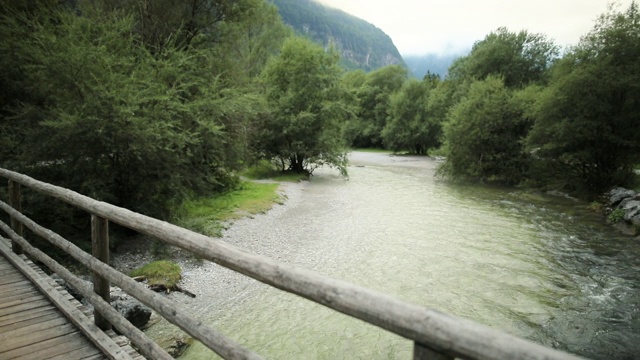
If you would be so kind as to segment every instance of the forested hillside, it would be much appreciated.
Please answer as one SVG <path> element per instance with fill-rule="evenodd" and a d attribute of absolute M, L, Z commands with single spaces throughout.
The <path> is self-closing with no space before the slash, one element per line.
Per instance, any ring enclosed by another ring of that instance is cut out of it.
<path fill-rule="evenodd" d="M 299 34 L 307 36 L 316 42 L 326 46 L 335 45 L 342 57 L 342 65 L 348 69 L 362 69 L 366 71 L 374 70 L 387 65 L 403 64 L 403 59 L 389 36 L 372 24 L 337 9 L 327 7 L 313 0 L 272 0 L 278 8 L 284 22 L 289 25 Z"/>

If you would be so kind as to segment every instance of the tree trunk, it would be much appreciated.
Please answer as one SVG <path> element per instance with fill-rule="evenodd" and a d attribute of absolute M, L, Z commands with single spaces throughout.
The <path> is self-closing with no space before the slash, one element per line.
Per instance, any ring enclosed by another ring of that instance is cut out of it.
<path fill-rule="evenodd" d="M 298 173 L 301 173 L 305 171 L 304 166 L 304 155 L 300 154 L 296 154 L 290 158 L 290 170 L 294 171 Z"/>

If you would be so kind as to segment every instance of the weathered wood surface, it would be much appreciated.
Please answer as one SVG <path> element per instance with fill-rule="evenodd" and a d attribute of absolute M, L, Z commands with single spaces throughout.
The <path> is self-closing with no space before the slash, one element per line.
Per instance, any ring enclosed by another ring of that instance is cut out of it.
<path fill-rule="evenodd" d="M 91 235 L 92 241 L 92 255 L 97 259 L 108 265 L 109 263 L 109 239 L 108 220 L 92 214 L 91 219 L 91 227 L 92 231 Z M 109 281 L 96 272 L 93 272 L 93 285 L 95 293 L 102 297 L 105 301 L 110 302 L 110 286 Z M 108 320 L 103 317 L 99 312 L 94 314 L 95 323 L 100 329 L 105 330 L 111 329 L 111 325 Z"/>
<path fill-rule="evenodd" d="M 131 324 L 123 316 L 91 289 L 87 284 L 41 251 L 35 248 L 23 239 L 10 233 L 18 243 L 22 246 L 24 250 L 35 258 L 43 263 L 86 297 L 93 304 L 95 309 L 102 312 L 105 319 L 111 323 L 137 346 L 140 352 L 151 359 L 168 360 L 173 358 L 158 345 L 147 337 L 144 333 Z M 83 325 L 95 331 L 87 334 L 102 349 L 105 335 L 95 324 L 88 321 L 83 321 Z M 130 358 L 126 349 L 118 349 L 118 355 L 125 359 Z M 0 227 L 3 231 L 7 231 L 11 232 L 4 223 L 0 222 Z M 107 343 L 113 342 L 107 339 Z M 111 355 L 108 351 L 106 355 Z"/>
<path fill-rule="evenodd" d="M 86 307 L 65 290 L 66 289 L 60 285 L 54 280 L 46 274 L 45 274 L 43 270 L 23 255 L 20 257 L 42 277 L 47 279 L 51 285 L 55 287 L 70 303 L 78 309 L 91 321 L 94 312 Z M 131 347 L 129 339 L 121 335 L 116 334 L 113 330 L 108 330 L 104 332 L 119 346 L 134 360 L 145 360 L 140 353 Z M 28 242 L 27 245 L 31 245 Z"/>
<path fill-rule="evenodd" d="M 6 260 L 14 266 L 26 277 L 30 280 L 33 284 L 47 299 L 53 303 L 64 316 L 62 319 L 65 324 L 72 323 L 70 326 L 76 330 L 80 330 L 107 358 L 121 360 L 131 360 L 131 357 L 109 337 L 95 326 L 81 311 L 74 306 L 51 284 L 47 278 L 41 276 L 8 248 L 5 244 L 0 241 L 0 251 Z M 24 239 L 20 245 L 24 251 L 29 244 Z M 63 322 L 59 324 L 48 323 L 52 330 Z M 26 331 L 23 335 L 30 335 Z"/>
<path fill-rule="evenodd" d="M 47 359 L 71 354 L 73 352 L 81 350 L 83 355 L 88 356 L 98 355 L 105 358 L 102 354 L 75 326 L 71 325 L 61 312 L 47 300 L 43 294 L 19 271 L 5 272 L 0 276 L 2 283 L 11 285 L 0 290 L 0 303 L 3 307 L 0 311 L 0 359 Z M 5 256 L 0 253 L 0 267 L 4 269 L 11 265 Z M 0 244 L 6 250 L 10 251 L 6 245 Z"/>
<path fill-rule="evenodd" d="M 401 301 L 388 295 L 324 276 L 309 270 L 282 263 L 260 255 L 252 254 L 229 244 L 132 211 L 86 197 L 73 191 L 38 181 L 27 176 L 1 168 L 0 175 L 28 187 L 121 225 L 187 250 L 201 257 L 275 287 L 298 295 L 333 309 L 375 325 L 421 344 L 427 344 L 431 350 L 450 356 L 475 359 L 578 359 L 575 356 L 539 345 L 474 322 Z M 14 214 L 22 223 L 33 231 L 32 227 L 25 222 L 29 219 Z M 7 212 L 6 203 L 0 205 Z"/>
<path fill-rule="evenodd" d="M 16 212 L 5 203 L 0 200 L 0 208 L 10 212 L 14 215 L 29 229 L 46 240 L 62 249 L 91 270 L 97 272 L 102 276 L 157 312 L 170 322 L 178 326 L 186 332 L 225 358 L 232 359 L 262 359 L 257 354 L 245 348 L 203 323 L 201 319 L 196 318 L 183 311 L 175 304 L 132 279 L 91 256 L 73 244 L 51 231 L 37 224 L 23 215 Z M 101 308 L 98 299 L 94 302 L 94 292 L 84 293 L 84 283 L 65 276 L 68 271 L 59 265 L 51 263 L 47 256 L 20 237 L 6 224 L 0 221 L 0 229 L 9 235 L 12 240 L 22 245 L 26 251 L 44 263 L 86 296 L 98 310 L 108 317 L 109 321 L 120 330 L 119 326 L 126 325 L 107 316 L 109 311 L 113 309 L 105 303 L 105 307 Z M 142 346 L 158 346 L 152 342 L 135 343 L 135 338 L 131 337 L 132 342 L 143 351 Z"/>

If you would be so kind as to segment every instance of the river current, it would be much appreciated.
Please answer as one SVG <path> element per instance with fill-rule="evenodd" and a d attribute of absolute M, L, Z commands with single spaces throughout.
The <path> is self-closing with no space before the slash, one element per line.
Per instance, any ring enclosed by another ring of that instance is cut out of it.
<path fill-rule="evenodd" d="M 255 223 L 255 242 L 271 243 L 270 255 L 323 274 L 387 293 L 407 301 L 476 321 L 547 346 L 595 359 L 640 359 L 640 241 L 620 234 L 603 223 L 602 216 L 589 211 L 586 204 L 559 197 L 532 195 L 519 190 L 453 185 L 433 177 L 437 161 L 430 158 L 356 152 L 351 154 L 350 178 L 345 179 L 329 169 L 318 169 L 295 202 Z M 250 284 L 226 290 L 223 285 L 217 291 L 233 293 L 232 300 L 198 308 L 198 315 L 220 331 L 267 358 L 278 359 L 411 359 L 412 343 L 407 340 L 298 297 L 249 280 Z M 215 354 L 196 342 L 183 357 L 189 359 L 216 358 Z M 252 226 L 250 219 L 243 226 Z"/>

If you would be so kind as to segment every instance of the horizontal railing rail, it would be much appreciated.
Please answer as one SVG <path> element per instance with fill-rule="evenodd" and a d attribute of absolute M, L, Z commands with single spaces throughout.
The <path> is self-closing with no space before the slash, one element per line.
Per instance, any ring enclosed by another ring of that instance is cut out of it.
<path fill-rule="evenodd" d="M 0 176 L 46 195 L 56 198 L 99 217 L 191 252 L 198 256 L 280 289 L 303 297 L 332 309 L 362 320 L 414 341 L 414 359 L 451 359 L 457 357 L 468 359 L 578 359 L 575 356 L 531 342 L 475 322 L 402 301 L 388 295 L 316 273 L 312 271 L 248 252 L 222 241 L 119 207 L 93 199 L 70 190 L 36 180 L 23 174 L 0 168 Z M 187 314 L 183 314 L 160 295 L 147 293 L 148 289 L 78 249 L 70 246 L 68 242 L 49 230 L 43 228 L 6 203 L 0 203 L 0 208 L 9 213 L 15 230 L 14 220 L 67 252 L 97 274 L 116 284 L 225 358 L 249 358 L 258 356 L 239 346 Z M 16 230 L 9 236 L 16 242 L 16 247 L 27 248 Z M 221 341 L 230 345 L 241 353 L 226 350 L 220 346 Z"/>

